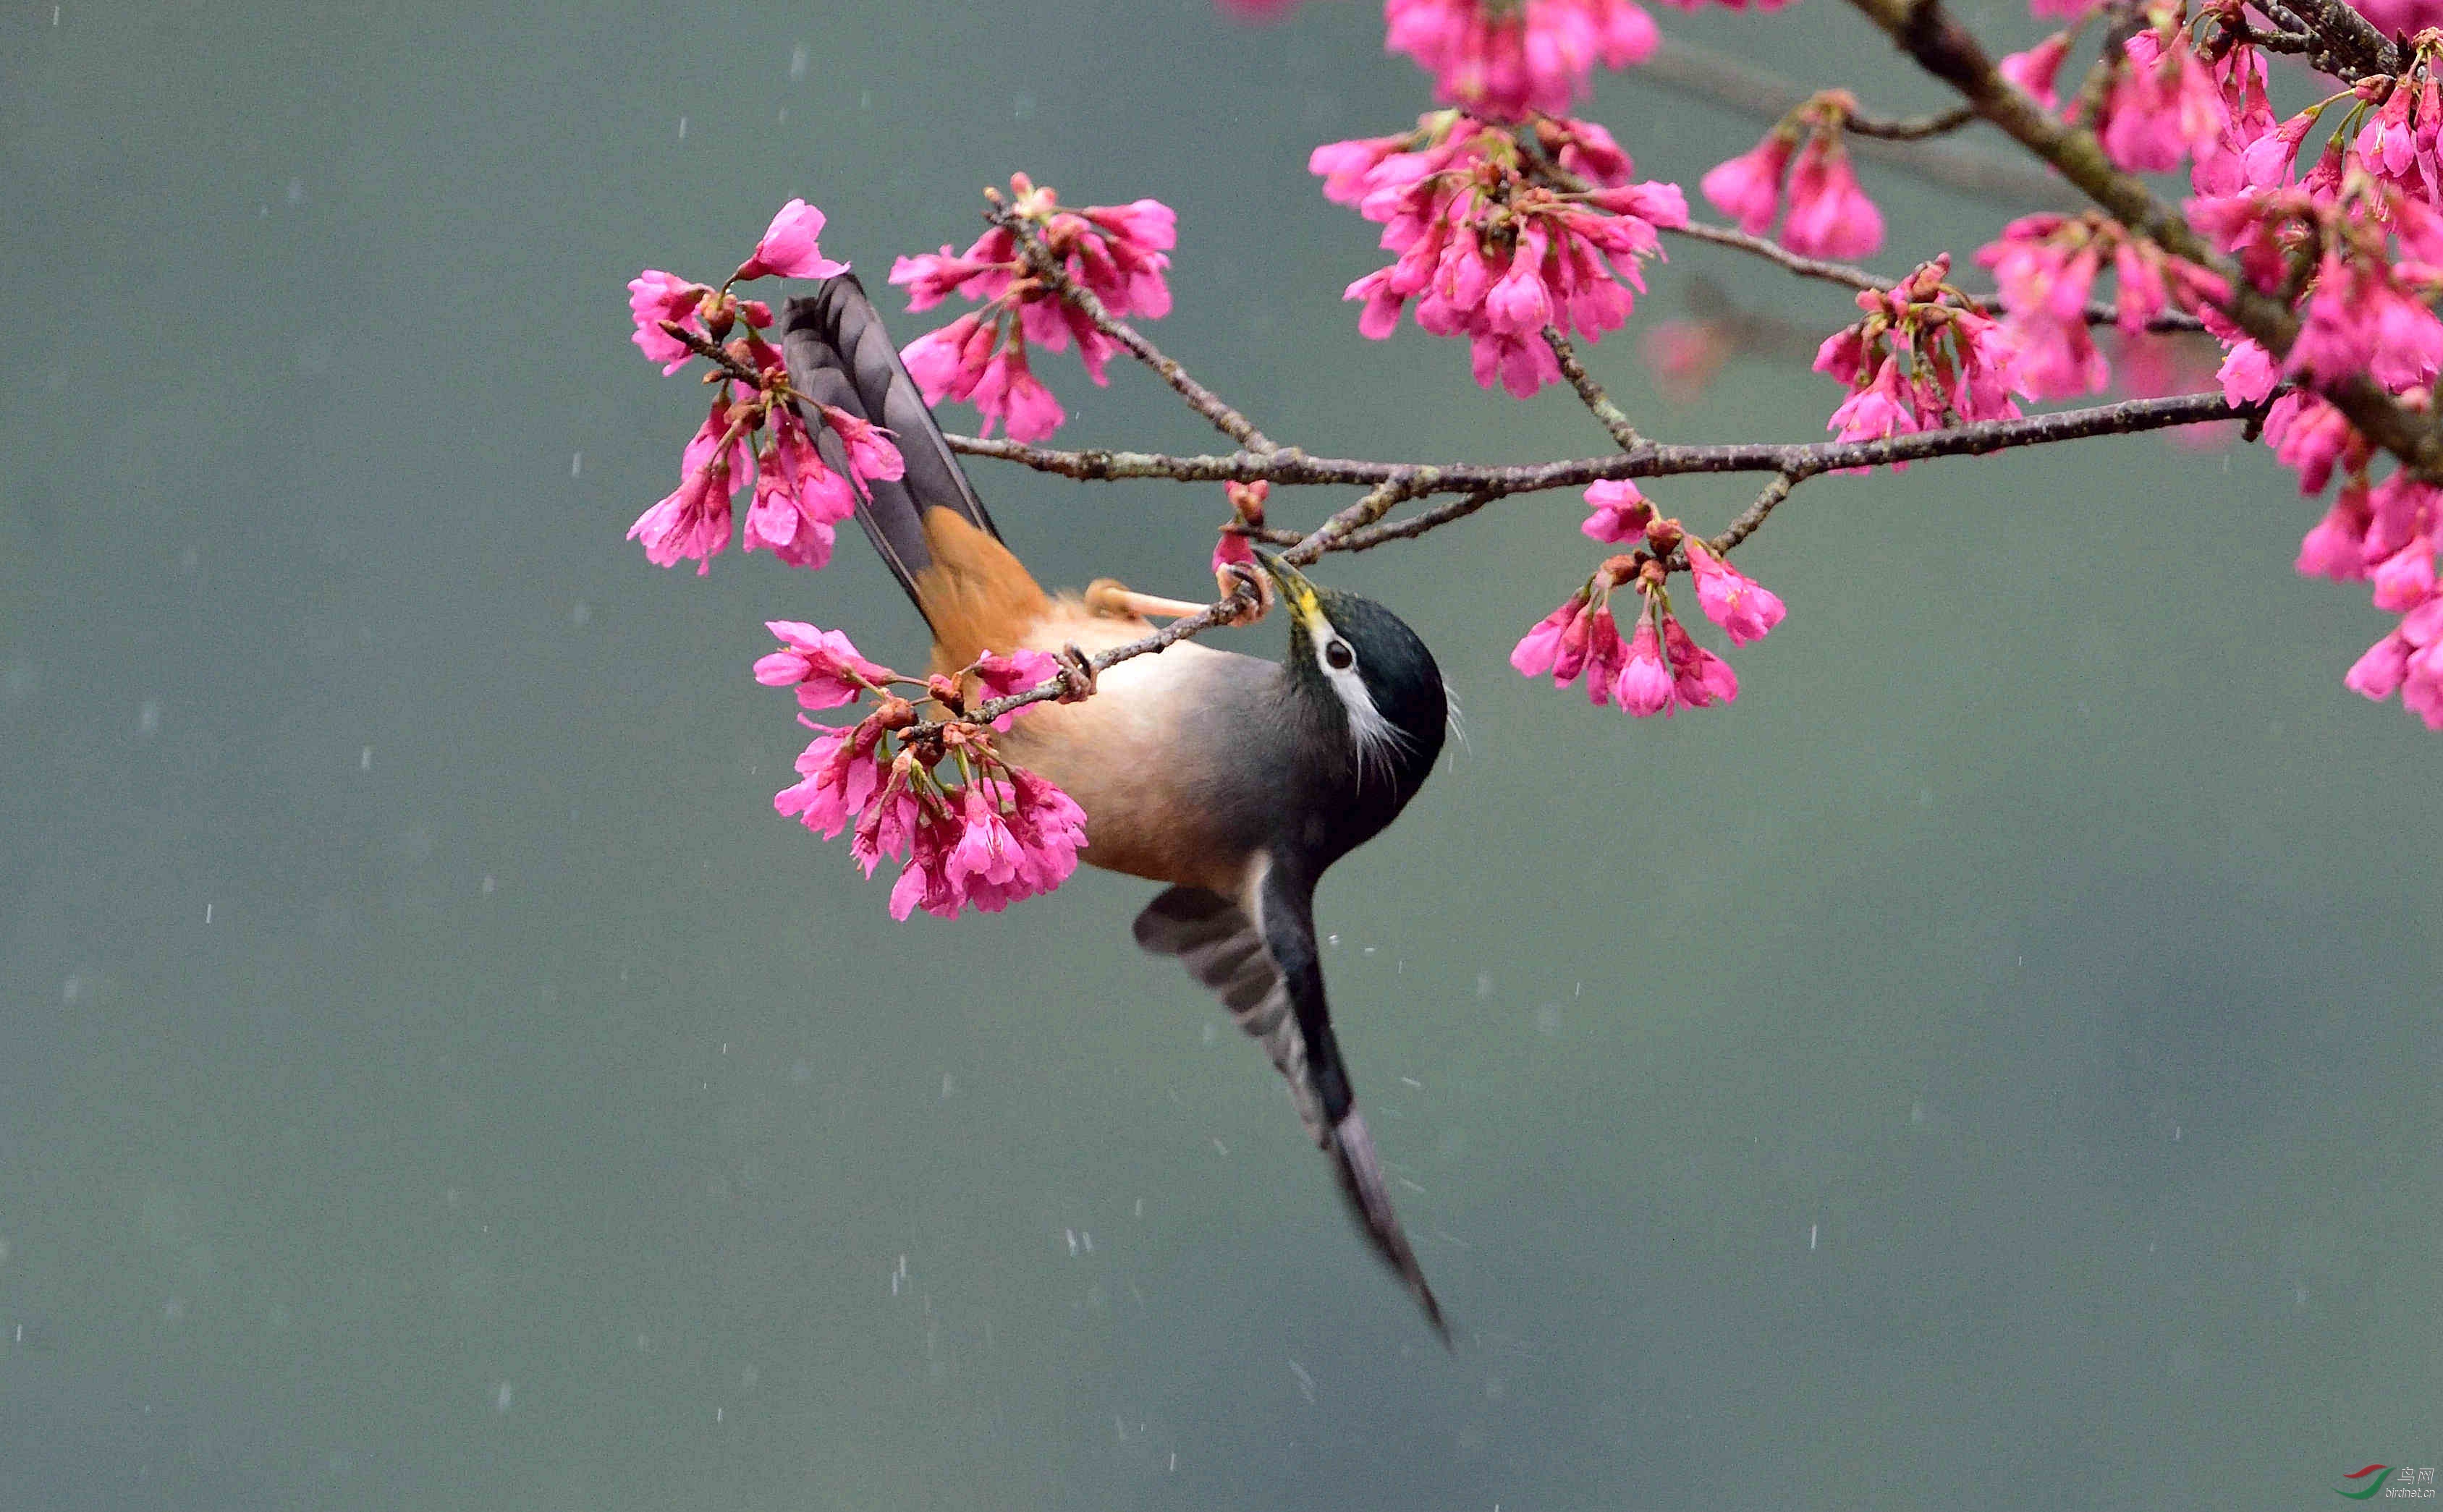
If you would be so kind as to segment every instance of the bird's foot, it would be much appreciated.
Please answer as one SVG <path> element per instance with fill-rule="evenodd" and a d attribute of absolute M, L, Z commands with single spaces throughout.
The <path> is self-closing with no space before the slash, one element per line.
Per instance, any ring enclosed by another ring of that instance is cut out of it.
<path fill-rule="evenodd" d="M 1273 590 L 1266 575 L 1251 565 L 1233 562 L 1217 566 L 1215 575 L 1222 596 L 1226 599 L 1236 598 L 1243 592 L 1252 594 L 1252 607 L 1237 610 L 1231 623 L 1243 626 L 1258 623 L 1273 606 Z"/>
<path fill-rule="evenodd" d="M 1095 690 L 1096 674 L 1087 654 L 1072 642 L 1065 646 L 1056 657 L 1062 687 L 1057 701 L 1074 702 L 1089 698 Z"/>

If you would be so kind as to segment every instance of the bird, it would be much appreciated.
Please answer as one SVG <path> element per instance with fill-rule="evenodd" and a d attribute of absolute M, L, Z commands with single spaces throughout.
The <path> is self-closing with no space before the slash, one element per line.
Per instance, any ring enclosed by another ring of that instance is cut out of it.
<path fill-rule="evenodd" d="M 1397 1274 L 1446 1345 L 1450 1328 L 1396 1214 L 1330 1015 L 1314 919 L 1314 890 L 1326 868 L 1392 823 L 1434 769 L 1451 708 L 1439 665 L 1416 632 L 1377 602 L 1319 584 L 1268 552 L 1261 568 L 1289 620 L 1288 655 L 1279 663 L 1184 640 L 1102 670 L 1082 701 L 1043 704 L 995 739 L 1002 757 L 1057 783 L 1086 812 L 1086 862 L 1166 885 L 1134 920 L 1133 938 L 1147 953 L 1176 957 L 1268 1054 L 1372 1250 Z M 1147 614 L 1179 616 L 1203 607 L 1137 593 L 1105 578 L 1081 594 L 1046 592 L 1004 543 L 854 275 L 843 272 L 784 305 L 781 340 L 793 390 L 890 430 L 905 460 L 900 480 L 870 480 L 855 511 L 868 537 L 932 629 L 931 669 L 953 676 L 985 651 L 1033 650 L 1073 657 L 1136 641 L 1152 632 Z M 815 426 L 828 466 L 846 471 L 839 438 Z"/>

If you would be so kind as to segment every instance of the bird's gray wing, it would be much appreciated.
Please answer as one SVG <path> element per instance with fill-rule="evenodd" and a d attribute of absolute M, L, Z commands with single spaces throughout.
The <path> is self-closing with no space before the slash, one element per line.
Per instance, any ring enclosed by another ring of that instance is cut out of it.
<path fill-rule="evenodd" d="M 1403 1279 L 1446 1344 L 1450 1336 L 1441 1309 L 1394 1211 L 1365 1120 L 1357 1113 L 1331 1028 L 1314 950 L 1311 913 L 1299 899 L 1277 896 L 1259 886 L 1256 901 L 1261 925 L 1231 900 L 1204 888 L 1177 886 L 1159 894 L 1137 917 L 1132 930 L 1139 946 L 1153 954 L 1174 956 L 1201 984 L 1217 993 L 1240 1028 L 1257 1040 L 1287 1082 L 1294 1104 L 1311 1135 L 1331 1158 L 1344 1196 L 1379 1256 Z"/>
<path fill-rule="evenodd" d="M 824 282 L 813 296 L 792 298 L 784 307 L 781 340 L 795 389 L 816 401 L 835 406 L 891 431 L 906 464 L 900 480 L 868 480 L 855 512 L 875 548 L 913 599 L 917 576 L 931 563 L 922 519 L 927 509 L 943 506 L 998 538 L 997 530 L 891 342 L 878 313 L 854 274 L 844 272 Z M 818 423 L 812 427 L 817 449 L 834 472 L 845 472 L 846 454 L 836 435 Z"/>

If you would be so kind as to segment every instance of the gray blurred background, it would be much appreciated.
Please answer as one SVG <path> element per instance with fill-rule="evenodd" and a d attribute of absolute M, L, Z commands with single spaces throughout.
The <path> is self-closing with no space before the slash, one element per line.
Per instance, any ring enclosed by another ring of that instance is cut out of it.
<path fill-rule="evenodd" d="M 1604 437 L 1560 387 L 1523 406 L 1474 389 L 1457 342 L 1360 339 L 1337 291 L 1381 257 L 1303 171 L 1314 142 L 1399 128 L 1428 102 L 1368 6 L 1325 3 L 1252 29 L 1194 0 L 1038 6 L 121 7 L 21 0 L 0 24 L 0 265 L 15 309 L 0 425 L 0 1505 L 32 1508 L 1557 1507 L 2313 1505 L 2359 1464 L 2443 1462 L 2434 1017 L 2438 738 L 2339 682 L 2385 618 L 2287 564 L 2315 511 L 2258 449 L 2195 452 L 2153 436 L 1809 484 L 1740 558 L 1791 605 L 1783 628 L 1739 654 L 1736 708 L 1638 724 L 1515 677 L 1505 652 L 1592 562 L 1573 494 L 1507 501 L 1459 529 L 1329 566 L 1416 624 L 1464 701 L 1471 737 L 1396 829 L 1335 871 L 1320 901 L 1343 1038 L 1460 1347 L 1445 1355 L 1356 1241 L 1271 1071 L 1177 970 L 1127 943 L 1146 885 L 1095 873 L 999 918 L 894 925 L 847 858 L 770 813 L 803 734 L 747 670 L 779 615 L 846 628 L 877 656 L 921 655 L 920 622 L 854 537 L 818 575 L 727 555 L 706 579 L 651 569 L 621 533 L 671 483 L 698 402 L 628 346 L 622 282 L 648 264 L 718 278 L 792 193 L 830 212 L 825 246 L 878 282 L 893 255 L 971 238 L 979 188 L 1022 167 L 1078 204 L 1158 195 L 1180 209 L 1176 312 L 1154 335 L 1277 438 L 1331 454 L 1510 461 L 1601 451 Z M 1221 488 L 1075 485 L 985 463 L 978 483 L 1039 575 L 1197 592 Z M 1829 0 L 1776 17 L 1663 12 L 1663 27 L 1897 112 L 1940 100 Z M 1661 400 L 1621 337 L 1592 361 L 1646 429 L 1676 440 L 1815 437 L 1841 390 L 1791 361 L 1741 360 L 1693 408 Z M 1652 175 L 1689 184 L 1764 123 L 1611 76 L 1593 104 Z M 1139 371 L 1094 391 L 1065 356 L 1043 367 L 1075 416 L 1063 440 L 1205 449 L 1215 438 Z M 1842 294 L 1680 245 L 1634 324 L 1684 310 L 1692 273 L 1822 335 L 1852 317 Z M 1899 238 L 1879 267 L 1982 244 L 2012 210 L 1864 165 Z M 1665 509 L 1718 529 L 1754 481 L 1656 486 Z M 1277 520 L 1310 524 L 1345 495 L 1279 495 Z M 2036 28 L 1999 3 L 1969 17 L 2015 46 Z"/>

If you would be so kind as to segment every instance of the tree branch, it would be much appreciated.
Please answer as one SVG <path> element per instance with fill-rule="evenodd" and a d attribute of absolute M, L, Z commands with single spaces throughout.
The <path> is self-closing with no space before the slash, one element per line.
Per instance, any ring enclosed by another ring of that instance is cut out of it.
<path fill-rule="evenodd" d="M 1634 449 L 1614 455 L 1514 465 L 1443 465 L 1314 457 L 1298 450 L 1192 456 L 1104 449 L 1065 450 L 998 439 L 950 435 L 946 440 L 957 452 L 1019 463 L 1037 470 L 1082 480 L 1155 479 L 1200 483 L 1265 481 L 1283 485 L 1403 485 L 1405 498 L 1484 491 L 1496 497 L 1584 485 L 1598 481 L 1710 473 L 1785 472 L 1801 479 L 1824 472 L 2151 430 L 2190 424 L 2254 418 L 2257 409 L 2229 405 L 2219 392 L 2200 392 L 1958 426 L 1875 441 L 1773 444 L 1672 445 L 1643 441 Z"/>
<path fill-rule="evenodd" d="M 1643 439 L 1625 414 L 1583 366 L 1570 341 L 1557 327 L 1546 325 L 1541 336 L 1552 351 L 1564 376 L 1568 378 L 1583 402 L 1624 451 L 1635 449 Z"/>
<path fill-rule="evenodd" d="M 2300 323 L 2286 302 L 2254 288 L 2240 272 L 2138 179 L 2112 167 L 2092 131 L 2069 128 L 1999 77 L 1978 42 L 1948 15 L 1940 0 L 1850 0 L 1853 4 L 1924 68 L 1956 87 L 1982 116 L 2055 167 L 2107 212 L 2174 254 L 2227 277 L 2232 293 L 2225 307 L 2232 319 L 2277 357 L 2287 355 Z M 2406 410 L 2371 379 L 2361 375 L 2320 391 L 2368 438 L 2396 455 L 2416 477 L 2443 481 L 2443 433 L 2431 419 Z M 2341 0 L 2300 0 L 2321 27 L 2326 9 L 2347 11 Z M 2334 23 L 2343 34 L 2357 35 L 2345 23 Z"/>
<path fill-rule="evenodd" d="M 1075 282 L 1024 219 L 1002 206 L 997 194 L 992 196 L 995 207 L 986 216 L 992 223 L 1011 231 L 1032 271 L 1104 333 L 1153 371 L 1195 410 L 1229 437 L 1253 452 L 1272 452 L 1277 446 L 1235 409 L 1188 375 L 1183 367 L 1128 324 L 1115 319 L 1093 292 Z"/>

